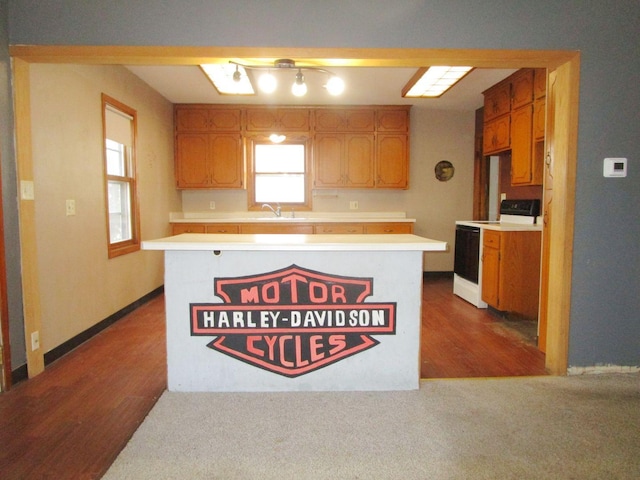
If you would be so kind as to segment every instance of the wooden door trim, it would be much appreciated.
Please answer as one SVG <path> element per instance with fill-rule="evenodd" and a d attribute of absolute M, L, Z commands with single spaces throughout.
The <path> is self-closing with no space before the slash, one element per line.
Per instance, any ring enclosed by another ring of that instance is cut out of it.
<path fill-rule="evenodd" d="M 418 67 L 437 64 L 471 65 L 487 68 L 545 68 L 558 71 L 558 88 L 556 98 L 556 126 L 552 134 L 556 144 L 554 192 L 554 212 L 550 243 L 547 354 L 547 367 L 552 374 L 563 375 L 567 373 L 572 263 L 576 165 L 577 157 L 579 69 L 580 55 L 577 51 L 555 50 L 402 49 L 312 48 L 210 47 L 53 46 L 11 45 L 8 50 L 14 62 L 14 71 L 18 181 L 32 179 L 31 140 L 29 113 L 29 63 L 51 63 L 159 65 L 195 65 L 208 62 L 226 62 L 230 58 L 263 58 L 267 61 L 286 56 L 294 58 L 301 62 L 312 61 L 319 66 L 337 66 L 345 64 L 344 58 L 350 66 Z M 40 316 L 33 202 L 20 201 L 20 222 L 22 253 L 25 330 L 29 339 L 30 331 L 40 330 Z M 30 376 L 43 369 L 41 352 L 31 352 L 27 347 L 27 358 Z"/>

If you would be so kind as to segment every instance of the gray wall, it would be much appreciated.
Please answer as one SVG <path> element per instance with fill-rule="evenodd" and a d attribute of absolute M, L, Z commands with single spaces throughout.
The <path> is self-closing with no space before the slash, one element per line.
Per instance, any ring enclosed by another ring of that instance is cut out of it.
<path fill-rule="evenodd" d="M 0 151 L 2 162 L 0 166 L 2 177 L 2 195 L 4 224 L 3 230 L 6 246 L 6 258 L 9 322 L 9 332 L 11 344 L 11 361 L 13 369 L 26 363 L 24 328 L 22 320 L 22 301 L 20 255 L 18 224 L 17 176 L 14 151 L 12 96 L 10 73 L 10 64 L 8 52 L 7 0 L 0 0 Z M 7 344 L 10 339 L 3 339 Z"/>
<path fill-rule="evenodd" d="M 11 44 L 264 46 L 522 49 L 581 50 L 581 77 L 573 282 L 569 361 L 570 366 L 617 365 L 640 365 L 640 191 L 638 187 L 640 148 L 638 139 L 640 103 L 638 46 L 640 42 L 640 2 L 636 0 L 537 0 L 487 0 L 480 2 L 453 0 L 402 0 L 395 2 L 376 0 L 223 1 L 183 0 L 179 2 L 88 2 L 84 0 L 59 0 L 53 3 L 36 0 L 13 0 L 9 7 L 9 39 Z M 602 162 L 603 157 L 628 157 L 630 175 L 624 179 L 603 179 Z M 2 115 L 8 112 L 5 96 Z"/>

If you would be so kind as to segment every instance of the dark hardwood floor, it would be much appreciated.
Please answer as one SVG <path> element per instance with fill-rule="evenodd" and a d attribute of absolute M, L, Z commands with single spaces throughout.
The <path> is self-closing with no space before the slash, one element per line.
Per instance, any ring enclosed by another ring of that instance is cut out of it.
<path fill-rule="evenodd" d="M 104 474 L 166 388 L 164 312 L 163 296 L 158 296 L 48 367 L 41 375 L 16 385 L 8 392 L 0 394 L 0 479 L 96 479 Z M 489 311 L 477 309 L 452 294 L 451 276 L 426 277 L 423 295 L 422 376 L 428 378 L 528 375 L 544 375 L 544 355 L 500 317 Z"/>

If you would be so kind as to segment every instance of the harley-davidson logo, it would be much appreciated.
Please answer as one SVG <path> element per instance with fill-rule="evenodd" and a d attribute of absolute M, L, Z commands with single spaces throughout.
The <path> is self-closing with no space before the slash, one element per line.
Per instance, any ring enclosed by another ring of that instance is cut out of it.
<path fill-rule="evenodd" d="M 326 366 L 375 346 L 380 343 L 369 335 L 395 334 L 396 303 L 364 303 L 364 299 L 372 294 L 374 281 L 370 278 L 347 277 L 325 274 L 292 265 L 283 269 L 263 274 L 234 278 L 215 278 L 214 291 L 224 302 L 220 304 L 190 304 L 191 336 L 217 336 L 207 346 L 232 357 L 275 373 L 290 377 L 296 377 Z"/>

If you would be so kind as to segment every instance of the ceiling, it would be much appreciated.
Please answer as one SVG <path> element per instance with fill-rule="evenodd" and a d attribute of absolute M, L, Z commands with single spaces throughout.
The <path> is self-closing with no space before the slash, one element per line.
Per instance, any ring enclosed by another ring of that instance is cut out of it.
<path fill-rule="evenodd" d="M 245 104 L 314 105 L 334 104 L 349 105 L 412 105 L 416 108 L 425 108 L 447 110 L 475 110 L 483 105 L 482 92 L 516 70 L 478 68 L 472 71 L 448 92 L 436 99 L 401 98 L 401 90 L 416 72 L 417 68 L 359 67 L 326 67 L 345 81 L 346 87 L 345 92 L 339 97 L 331 97 L 321 86 L 327 80 L 325 75 L 309 71 L 303 71 L 308 87 L 308 94 L 303 98 L 294 97 L 290 92 L 290 86 L 293 82 L 297 69 L 274 72 L 279 80 L 279 87 L 275 94 L 267 95 L 259 93 L 253 96 L 242 96 L 220 95 L 198 66 L 176 66 L 172 65 L 156 66 L 126 66 L 131 71 L 172 103 L 238 103 Z"/>

